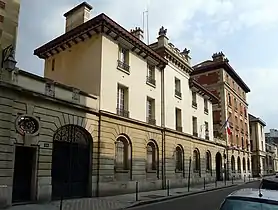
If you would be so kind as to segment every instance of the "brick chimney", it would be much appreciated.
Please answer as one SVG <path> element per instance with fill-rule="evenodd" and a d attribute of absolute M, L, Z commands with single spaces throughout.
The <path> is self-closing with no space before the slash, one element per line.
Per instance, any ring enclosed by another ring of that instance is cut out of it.
<path fill-rule="evenodd" d="M 144 39 L 144 35 L 142 34 L 144 34 L 143 30 L 139 27 L 135 27 L 135 29 L 131 29 L 130 32 L 132 34 L 140 40 L 143 41 Z"/>
<path fill-rule="evenodd" d="M 93 7 L 89 4 L 87 2 L 83 2 L 64 14 L 64 16 L 66 19 L 66 27 L 65 31 L 67 32 L 80 25 L 81 25 L 90 19 L 90 11 L 91 11 Z"/>
<path fill-rule="evenodd" d="M 212 55 L 213 61 L 224 61 L 225 60 L 225 56 L 223 52 L 221 51 L 222 52 L 215 53 Z"/>

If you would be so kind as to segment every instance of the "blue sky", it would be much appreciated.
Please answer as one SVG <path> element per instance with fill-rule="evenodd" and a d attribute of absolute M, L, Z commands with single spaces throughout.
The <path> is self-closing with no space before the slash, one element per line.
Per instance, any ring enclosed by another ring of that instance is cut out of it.
<path fill-rule="evenodd" d="M 278 0 L 171 0 L 116 0 L 86 0 L 94 7 L 91 13 L 92 17 L 103 12 L 112 18 L 128 30 L 137 26 L 142 26 L 142 13 L 148 5 L 149 15 L 150 41 L 152 42 L 156 40 L 158 30 L 162 25 L 168 29 L 167 35 L 171 42 L 182 51 L 185 47 L 191 50 L 192 64 L 211 58 L 213 52 L 223 51 L 230 63 L 251 89 L 251 93 L 248 94 L 249 112 L 263 119 L 267 124 L 267 128 L 277 128 L 276 116 L 278 115 L 278 97 L 272 95 L 278 88 L 278 55 L 277 51 L 278 47 L 278 14 L 276 10 L 278 4 Z M 49 0 L 45 1 L 31 0 L 22 0 L 17 50 L 16 56 L 19 67 L 34 74 L 43 75 L 43 61 L 33 55 L 34 49 L 64 32 L 65 22 L 63 14 L 83 0 Z"/>

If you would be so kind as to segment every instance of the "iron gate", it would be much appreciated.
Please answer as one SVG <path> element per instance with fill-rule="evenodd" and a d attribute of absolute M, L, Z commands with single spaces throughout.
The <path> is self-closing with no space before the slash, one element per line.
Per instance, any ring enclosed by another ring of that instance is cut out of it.
<path fill-rule="evenodd" d="M 90 155 L 90 142 L 89 133 L 84 129 L 78 126 L 72 125 L 67 125 L 62 127 L 55 133 L 53 142 L 52 165 L 52 199 L 71 198 L 84 197 L 88 196 L 89 182 Z"/>

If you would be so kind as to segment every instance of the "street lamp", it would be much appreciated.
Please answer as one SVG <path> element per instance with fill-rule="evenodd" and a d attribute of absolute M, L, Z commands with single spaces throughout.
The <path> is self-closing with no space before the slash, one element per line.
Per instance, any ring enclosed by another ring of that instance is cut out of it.
<path fill-rule="evenodd" d="M 11 45 L 9 46 L 4 49 L 3 49 L 2 53 L 2 57 L 1 68 L 3 68 L 11 71 L 14 70 L 17 62 L 15 59 L 14 54 L 14 49 L 13 45 Z"/>

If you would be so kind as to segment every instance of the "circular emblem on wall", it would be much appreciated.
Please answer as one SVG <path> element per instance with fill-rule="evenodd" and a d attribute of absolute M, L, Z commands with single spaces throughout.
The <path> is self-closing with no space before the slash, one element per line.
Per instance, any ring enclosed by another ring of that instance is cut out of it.
<path fill-rule="evenodd" d="M 32 135 L 34 136 L 38 134 L 40 127 L 39 120 L 35 117 L 27 115 L 20 115 L 16 120 L 16 130 L 22 135 Z"/>

